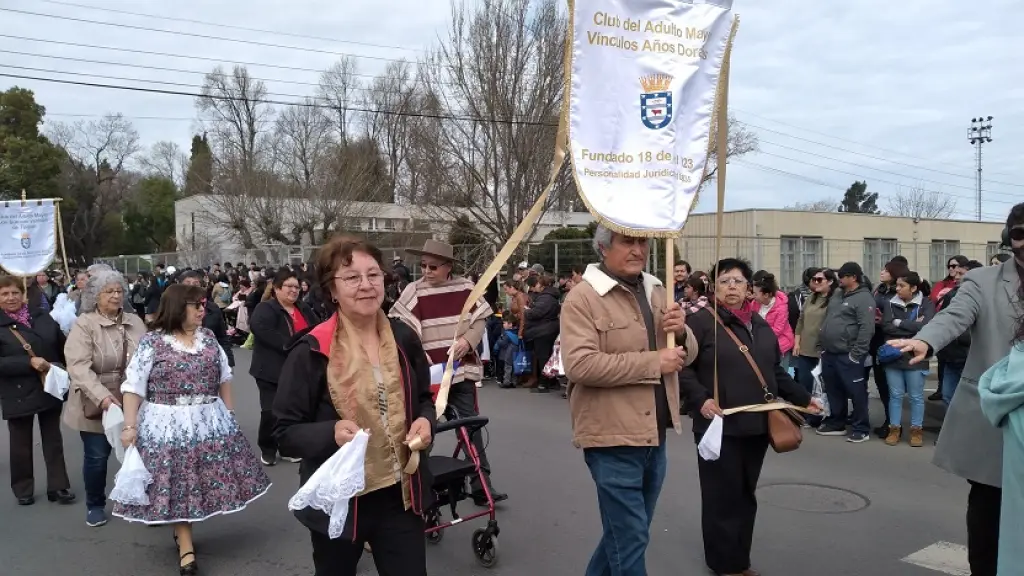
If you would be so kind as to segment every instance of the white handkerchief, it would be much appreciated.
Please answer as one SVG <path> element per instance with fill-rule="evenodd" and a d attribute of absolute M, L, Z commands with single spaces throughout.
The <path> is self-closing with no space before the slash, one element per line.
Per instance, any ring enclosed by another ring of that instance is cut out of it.
<path fill-rule="evenodd" d="M 68 373 L 64 370 L 56 366 L 52 365 L 47 373 L 44 384 L 44 391 L 51 395 L 59 400 L 63 401 L 66 393 L 67 393 L 70 385 Z"/>
<path fill-rule="evenodd" d="M 112 448 L 118 461 L 124 463 L 125 450 L 120 440 L 120 436 L 124 425 L 124 418 L 122 409 L 115 404 L 111 404 L 107 410 L 103 413 L 102 422 L 106 439 Z"/>
<path fill-rule="evenodd" d="M 720 416 L 715 415 L 709 427 L 703 436 L 698 446 L 698 453 L 705 461 L 714 461 L 718 459 L 720 455 L 723 429 L 723 421 Z"/>
<path fill-rule="evenodd" d="M 110 494 L 110 499 L 126 505 L 149 505 L 150 501 L 146 491 L 153 480 L 151 475 L 146 468 L 135 446 L 131 445 L 126 451 L 124 463 L 115 477 L 115 485 Z"/>
<path fill-rule="evenodd" d="M 349 500 L 365 488 L 364 465 L 369 434 L 361 429 L 353 439 L 342 447 L 316 470 L 310 478 L 289 501 L 288 508 L 294 511 L 309 507 L 321 511 L 330 516 L 328 536 L 333 539 L 341 537 L 347 518 Z"/>

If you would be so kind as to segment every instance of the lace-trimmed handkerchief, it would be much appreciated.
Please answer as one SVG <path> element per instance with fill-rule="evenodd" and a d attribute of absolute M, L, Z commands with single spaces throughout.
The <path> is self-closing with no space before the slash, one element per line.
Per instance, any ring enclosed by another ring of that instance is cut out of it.
<path fill-rule="evenodd" d="M 349 500 L 365 488 L 364 465 L 369 435 L 361 429 L 351 441 L 342 447 L 317 470 L 289 501 L 288 508 L 293 511 L 309 507 L 330 515 L 329 537 L 333 539 L 341 536 L 347 519 Z"/>

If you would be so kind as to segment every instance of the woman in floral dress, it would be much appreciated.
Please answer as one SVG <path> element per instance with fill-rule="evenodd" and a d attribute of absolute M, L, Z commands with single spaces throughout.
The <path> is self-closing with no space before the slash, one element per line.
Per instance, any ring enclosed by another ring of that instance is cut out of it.
<path fill-rule="evenodd" d="M 196 574 L 197 568 L 192 540 L 191 523 L 241 510 L 269 489 L 270 481 L 234 418 L 230 381 L 232 375 L 226 355 L 211 332 L 201 327 L 205 308 L 205 293 L 203 288 L 174 284 L 164 292 L 151 331 L 142 338 L 126 372 L 126 380 L 122 386 L 125 424 L 121 439 L 125 447 L 134 444 L 153 479 L 147 490 L 149 505 L 115 504 L 113 514 L 126 520 L 151 525 L 172 524 L 179 549 L 181 574 Z"/>

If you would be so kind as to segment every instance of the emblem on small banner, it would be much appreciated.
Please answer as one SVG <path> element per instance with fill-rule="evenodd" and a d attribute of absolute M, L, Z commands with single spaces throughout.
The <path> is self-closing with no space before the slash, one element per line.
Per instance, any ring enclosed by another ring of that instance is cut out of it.
<path fill-rule="evenodd" d="M 641 95 L 641 120 L 646 127 L 653 130 L 661 129 L 669 125 L 673 117 L 673 95 L 670 90 L 672 76 L 665 74 L 653 74 L 639 78 L 644 92 Z"/>
<path fill-rule="evenodd" d="M 31 237 L 29 233 L 25 232 L 21 234 L 21 244 L 22 248 L 26 250 L 30 249 L 31 245 Z"/>

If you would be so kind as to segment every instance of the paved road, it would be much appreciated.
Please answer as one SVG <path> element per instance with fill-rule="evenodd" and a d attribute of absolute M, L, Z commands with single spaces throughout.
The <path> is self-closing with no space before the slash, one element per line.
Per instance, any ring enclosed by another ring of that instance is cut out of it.
<path fill-rule="evenodd" d="M 799 451 L 785 455 L 769 454 L 762 478 L 761 503 L 753 554 L 755 564 L 765 575 L 831 575 L 898 574 L 905 576 L 963 574 L 965 483 L 929 465 L 932 448 L 887 447 L 877 440 L 861 445 L 811 435 Z M 470 549 L 471 526 L 461 525 L 447 532 L 442 543 L 429 550 L 430 573 L 452 575 L 537 576 L 581 574 L 600 532 L 594 489 L 580 453 L 571 447 L 567 403 L 556 395 L 536 395 L 489 386 L 482 389 L 481 404 L 492 419 L 489 450 L 499 488 L 512 494 L 501 516 L 500 564 L 489 570 L 478 567 Z M 143 528 L 116 520 L 97 530 L 84 525 L 84 504 L 61 507 L 44 501 L 21 509 L 3 488 L 5 495 L 0 497 L 0 575 L 156 576 L 175 573 L 176 555 L 168 528 Z M 196 542 L 203 574 L 220 576 L 301 575 L 312 573 L 307 532 L 287 513 L 286 502 L 297 487 L 297 467 L 283 463 L 269 470 L 275 484 L 268 495 L 241 513 L 208 521 L 196 528 Z M 690 434 L 670 438 L 669 474 L 654 523 L 648 562 L 650 575 L 704 574 L 699 518 L 700 508 L 694 444 Z M 258 418 L 257 391 L 246 371 L 250 353 L 237 350 L 240 374 L 236 379 L 237 412 L 250 439 L 254 439 Z M 74 488 L 82 499 L 81 443 L 76 434 L 65 432 L 65 446 Z M 0 485 L 9 479 L 6 429 L 0 429 Z M 37 448 L 37 477 L 42 479 L 42 463 Z M 365 575 L 375 574 L 370 561 L 364 560 Z M 45 490 L 37 478 L 37 494 Z"/>

